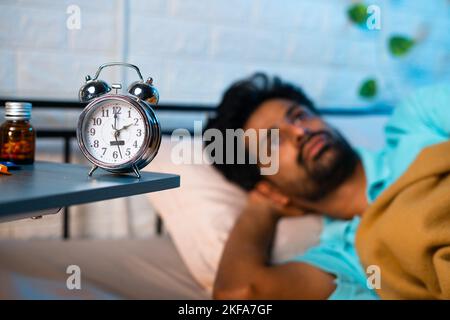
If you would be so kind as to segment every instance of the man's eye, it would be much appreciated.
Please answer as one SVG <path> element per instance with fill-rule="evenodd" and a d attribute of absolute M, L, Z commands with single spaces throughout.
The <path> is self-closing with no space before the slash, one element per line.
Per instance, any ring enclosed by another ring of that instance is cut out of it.
<path fill-rule="evenodd" d="M 292 115 L 292 121 L 294 124 L 307 118 L 308 117 L 307 113 L 300 111 L 296 112 L 296 113 Z"/>

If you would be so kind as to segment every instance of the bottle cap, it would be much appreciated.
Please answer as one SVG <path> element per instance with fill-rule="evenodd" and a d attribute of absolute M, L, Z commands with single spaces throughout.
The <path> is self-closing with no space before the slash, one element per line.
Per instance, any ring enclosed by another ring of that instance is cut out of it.
<path fill-rule="evenodd" d="M 32 104 L 27 102 L 6 102 L 5 105 L 5 116 L 6 120 L 29 120 L 31 117 Z"/>

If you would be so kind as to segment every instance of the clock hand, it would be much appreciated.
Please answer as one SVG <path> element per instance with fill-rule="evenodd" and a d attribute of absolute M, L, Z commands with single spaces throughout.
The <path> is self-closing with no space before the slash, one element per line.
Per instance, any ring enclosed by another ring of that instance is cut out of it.
<path fill-rule="evenodd" d="M 122 128 L 118 130 L 119 132 L 123 130 L 128 128 L 129 127 L 133 125 L 133 123 L 131 123 L 131 124 L 123 126 Z"/>
<path fill-rule="evenodd" d="M 114 125 L 113 128 L 115 130 L 114 135 L 118 134 L 116 135 L 120 136 L 120 132 L 125 129 L 126 129 L 134 124 L 132 122 L 131 124 L 123 126 L 121 129 L 118 129 L 114 128 Z"/>
<path fill-rule="evenodd" d="M 113 129 L 116 130 L 117 130 L 117 113 L 114 113 L 114 124 Z"/>
<path fill-rule="evenodd" d="M 117 145 L 120 157 L 121 157 L 122 160 L 123 158 L 121 152 L 120 146 L 118 140 L 118 135 L 119 131 L 116 131 L 114 134 L 114 135 Z"/>
<path fill-rule="evenodd" d="M 114 131 L 114 135 L 115 137 L 119 135 L 120 135 L 120 131 L 125 128 L 126 126 L 124 128 L 118 129 L 117 128 L 117 123 L 118 117 L 117 113 L 114 113 L 114 125 L 112 125 L 112 127 Z"/>

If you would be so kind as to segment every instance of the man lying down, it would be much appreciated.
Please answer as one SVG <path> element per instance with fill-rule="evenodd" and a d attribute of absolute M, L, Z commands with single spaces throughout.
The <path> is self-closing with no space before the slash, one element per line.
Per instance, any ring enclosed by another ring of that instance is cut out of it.
<path fill-rule="evenodd" d="M 311 100 L 296 86 L 261 73 L 235 83 L 226 92 L 219 106 L 216 117 L 208 122 L 206 129 L 215 128 L 225 134 L 226 129 L 279 129 L 279 171 L 272 175 L 261 175 L 259 164 L 214 164 L 223 175 L 249 192 L 248 203 L 235 225 L 225 246 L 214 285 L 214 298 L 221 299 L 379 299 L 377 293 L 367 285 L 367 276 L 355 249 L 355 235 L 362 214 L 367 210 L 380 194 L 398 179 L 424 148 L 448 140 L 450 131 L 450 114 L 447 109 L 450 101 L 450 86 L 437 86 L 422 90 L 395 109 L 385 128 L 386 144 L 382 151 L 372 152 L 358 148 L 352 148 L 342 135 L 323 120 Z M 323 228 L 319 244 L 283 264 L 270 265 L 271 246 L 277 224 L 281 217 L 301 215 L 307 213 L 327 213 L 323 217 Z"/>

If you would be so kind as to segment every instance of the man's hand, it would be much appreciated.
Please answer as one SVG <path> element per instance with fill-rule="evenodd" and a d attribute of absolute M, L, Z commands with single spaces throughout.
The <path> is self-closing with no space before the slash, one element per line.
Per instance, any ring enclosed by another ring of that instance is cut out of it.
<path fill-rule="evenodd" d="M 306 213 L 303 209 L 293 206 L 289 199 L 286 196 L 275 193 L 270 190 L 265 183 L 258 183 L 255 188 L 255 189 L 249 192 L 248 201 L 248 205 L 255 208 L 264 209 L 279 217 L 285 217 L 300 216 Z"/>
<path fill-rule="evenodd" d="M 282 216 L 295 216 L 302 215 L 304 211 L 294 207 L 279 194 L 273 192 L 269 195 L 262 194 L 257 186 L 249 195 L 247 206 L 239 217 L 233 229 L 225 246 L 214 284 L 213 297 L 217 299 L 326 299 L 336 289 L 333 276 L 309 264 L 298 262 L 291 262 L 273 265 L 270 260 L 272 245 L 278 221 Z"/>

